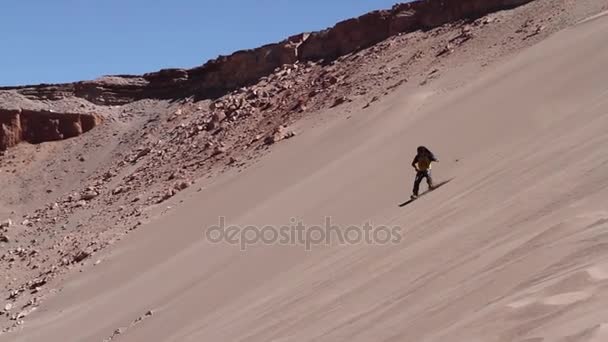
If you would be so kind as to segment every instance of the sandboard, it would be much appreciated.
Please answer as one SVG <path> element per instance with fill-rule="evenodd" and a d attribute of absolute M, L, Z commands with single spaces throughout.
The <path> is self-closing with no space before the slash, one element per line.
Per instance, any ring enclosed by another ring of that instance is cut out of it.
<path fill-rule="evenodd" d="M 438 183 L 431 189 L 429 189 L 421 194 L 416 198 L 411 198 L 407 201 L 399 205 L 399 207 L 403 207 L 419 199 L 425 195 L 436 190 L 440 187 L 450 182 L 453 179 L 449 179 Z"/>

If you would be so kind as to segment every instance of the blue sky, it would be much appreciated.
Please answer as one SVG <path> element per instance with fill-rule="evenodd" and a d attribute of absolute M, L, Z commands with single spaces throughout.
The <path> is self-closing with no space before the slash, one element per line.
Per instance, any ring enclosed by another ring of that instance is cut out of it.
<path fill-rule="evenodd" d="M 212 0 L 2 0 L 0 7 L 0 85 L 13 85 L 68 82 L 91 79 L 110 74 L 140 74 L 170 67 L 188 68 L 202 64 L 209 59 L 236 51 L 278 41 L 292 34 L 326 28 L 341 20 L 360 15 L 371 10 L 389 8 L 399 0 Z"/>

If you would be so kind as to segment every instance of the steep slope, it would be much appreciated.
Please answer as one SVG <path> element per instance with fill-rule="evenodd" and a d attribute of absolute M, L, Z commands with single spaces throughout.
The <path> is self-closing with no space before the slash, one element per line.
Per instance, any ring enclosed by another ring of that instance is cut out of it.
<path fill-rule="evenodd" d="M 608 56 L 608 16 L 601 16 L 565 30 L 472 77 L 467 66 L 448 70 L 431 84 L 405 84 L 364 111 L 328 118 L 322 126 L 313 120 L 299 122 L 302 133 L 274 149 L 256 165 L 239 173 L 226 173 L 200 191 L 188 189 L 170 212 L 117 244 L 93 270 L 69 278 L 60 294 L 47 302 L 43 310 L 32 314 L 24 331 L 6 338 L 12 341 L 62 340 L 263 341 L 541 341 L 602 341 L 606 340 L 608 265 L 605 236 L 608 219 L 608 149 L 608 72 L 604 66 Z M 258 244 L 241 251 L 239 246 L 206 241 L 204 231 L 218 222 L 218 215 L 235 225 L 289 225 L 294 217 L 308 225 L 321 224 L 328 215 L 339 228 L 366 223 L 400 227 L 400 240 L 390 243 L 313 245 L 311 251 L 296 245 Z M 398 206 L 410 193 L 409 163 L 415 146 L 422 143 L 437 151 L 441 162 L 434 168 L 437 179 L 453 179 L 449 184 L 405 207 Z M 453 87 L 465 75 L 470 83 Z"/>
<path fill-rule="evenodd" d="M 0 102 L 11 108 L 27 108 L 38 113 L 97 113 L 103 122 L 85 134 L 65 140 L 32 145 L 23 143 L 0 153 L 0 218 L 12 220 L 12 226 L 0 232 L 0 268 L 4 277 L 0 279 L 0 293 L 13 308 L 0 317 L 0 326 L 4 332 L 18 329 L 27 324 L 29 311 L 44 307 L 44 302 L 55 295 L 65 276 L 85 269 L 100 258 L 98 254 L 135 230 L 143 229 L 187 199 L 188 188 L 201 191 L 224 172 L 242 172 L 260 162 L 260 157 L 272 152 L 287 138 L 299 139 L 300 134 L 332 118 L 374 113 L 385 96 L 416 91 L 447 93 L 473 80 L 500 60 L 540 41 L 564 27 L 606 8 L 606 2 L 597 0 L 566 1 L 538 0 L 527 5 L 477 18 L 453 22 L 428 30 L 393 36 L 373 46 L 343 56 L 329 63 L 300 62 L 283 66 L 253 85 L 238 89 L 212 101 L 193 98 L 166 100 L 148 99 L 117 106 L 97 105 L 82 98 L 66 96 L 48 89 L 53 97 L 40 99 L 30 94 L 19 94 L 18 90 L 0 92 Z M 370 125 L 383 117 L 370 118 Z"/>

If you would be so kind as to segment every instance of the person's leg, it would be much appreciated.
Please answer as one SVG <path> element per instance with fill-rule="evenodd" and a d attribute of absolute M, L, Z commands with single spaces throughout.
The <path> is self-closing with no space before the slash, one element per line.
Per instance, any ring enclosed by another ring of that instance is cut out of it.
<path fill-rule="evenodd" d="M 431 189 L 432 189 L 434 184 L 433 181 L 431 173 L 431 170 L 428 170 L 426 173 L 426 178 L 427 184 L 430 190 Z"/>
<path fill-rule="evenodd" d="M 419 191 L 419 187 L 422 180 L 424 176 L 424 173 L 419 171 L 416 173 L 415 182 L 414 180 L 413 194 L 414 196 L 418 196 Z"/>

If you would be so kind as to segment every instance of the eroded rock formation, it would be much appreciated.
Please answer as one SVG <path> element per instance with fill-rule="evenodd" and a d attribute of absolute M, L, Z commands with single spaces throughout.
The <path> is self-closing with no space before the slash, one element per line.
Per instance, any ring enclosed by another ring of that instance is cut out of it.
<path fill-rule="evenodd" d="M 4 150 L 17 144 L 22 141 L 26 141 L 35 144 L 45 142 L 65 139 L 77 136 L 90 130 L 101 122 L 101 118 L 97 115 L 91 114 L 59 113 L 44 111 L 22 110 L 6 110 L 0 109 L 0 150 Z"/>

